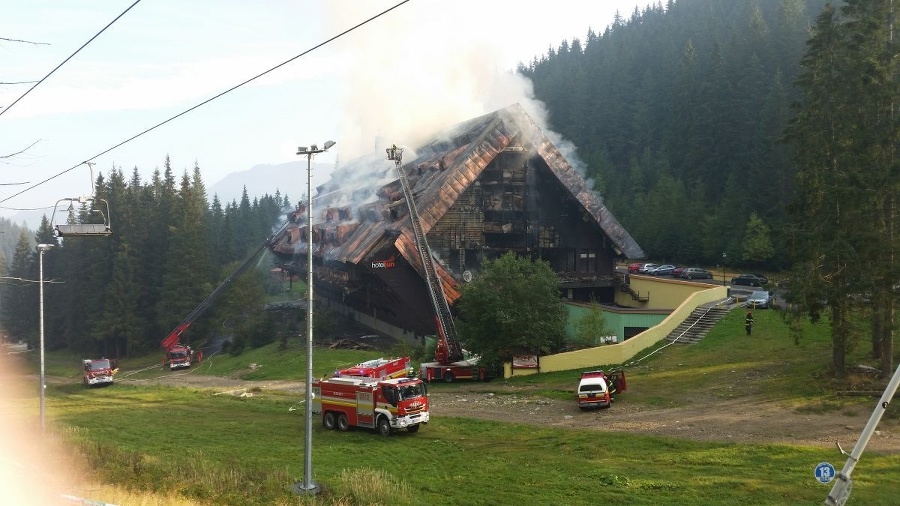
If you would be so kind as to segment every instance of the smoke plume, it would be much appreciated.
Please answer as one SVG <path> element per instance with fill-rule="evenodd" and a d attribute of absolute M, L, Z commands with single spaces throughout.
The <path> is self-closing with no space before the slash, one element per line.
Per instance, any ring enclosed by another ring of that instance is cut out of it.
<path fill-rule="evenodd" d="M 451 125 L 518 103 L 575 166 L 574 147 L 547 128 L 547 114 L 543 103 L 535 99 L 531 81 L 514 71 L 515 61 L 510 57 L 517 41 L 498 28 L 520 27 L 524 31 L 540 28 L 540 13 L 523 8 L 521 2 L 459 0 L 452 2 L 414 2 L 404 5 L 339 41 L 340 61 L 348 61 L 342 107 L 344 118 L 340 138 L 342 155 L 350 159 L 375 152 L 384 155 L 384 147 L 392 145 L 417 146 Z M 360 1 L 328 2 L 332 31 L 346 28 L 392 4 Z"/>

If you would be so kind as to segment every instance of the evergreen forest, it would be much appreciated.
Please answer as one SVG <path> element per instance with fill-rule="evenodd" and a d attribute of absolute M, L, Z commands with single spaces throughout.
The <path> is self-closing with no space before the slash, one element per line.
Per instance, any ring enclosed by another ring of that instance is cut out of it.
<path fill-rule="evenodd" d="M 792 195 L 796 169 L 788 146 L 780 141 L 800 92 L 795 88 L 812 23 L 824 6 L 825 0 L 668 0 L 619 17 L 602 32 L 588 31 L 584 39 L 576 38 L 519 67 L 518 71 L 532 79 L 536 98 L 547 104 L 550 128 L 574 143 L 587 175 L 610 209 L 652 259 L 669 263 L 719 265 L 724 260 L 731 269 L 777 269 L 789 266 L 786 238 L 781 233 L 788 219 L 787 205 Z"/>
<path fill-rule="evenodd" d="M 650 259 L 682 264 L 723 265 L 731 269 L 785 271 L 793 320 L 827 318 L 832 329 L 834 373 L 845 373 L 847 353 L 867 338 L 884 377 L 893 369 L 893 338 L 900 263 L 894 261 L 898 234 L 894 233 L 900 179 L 896 154 L 900 139 L 900 79 L 893 33 L 894 14 L 892 0 L 667 0 L 618 16 L 610 26 L 564 42 L 516 69 L 533 81 L 535 97 L 547 105 L 549 127 L 577 146 L 576 165 Z M 278 193 L 250 199 L 245 190 L 240 202 L 208 201 L 199 166 L 176 181 L 169 160 L 145 183 L 136 169 L 128 180 L 119 168 L 97 179 L 97 197 L 108 200 L 115 234 L 107 238 L 69 238 L 40 256 L 33 244 L 58 242 L 46 218 L 33 238 L 20 232 L 0 295 L 0 322 L 11 335 L 36 345 L 40 328 L 37 311 L 39 267 L 44 265 L 46 346 L 50 349 L 62 347 L 120 357 L 159 349 L 159 342 L 243 260 L 267 240 L 290 201 Z M 256 345 L 273 339 L 272 323 L 260 307 L 269 276 L 243 276 L 210 312 L 193 324 L 195 335 L 207 335 L 214 324 L 232 328 L 243 344 Z"/>
<path fill-rule="evenodd" d="M 546 103 L 551 128 L 573 141 L 597 192 L 652 260 L 787 271 L 789 320 L 826 320 L 832 329 L 832 371 L 839 376 L 846 374 L 848 353 L 866 340 L 883 379 L 893 371 L 895 319 L 900 272 L 896 261 L 898 208 L 896 200 L 900 183 L 897 152 L 900 141 L 900 60 L 894 38 L 895 11 L 892 0 L 750 0 L 669 0 L 618 18 L 600 34 L 589 30 L 584 40 L 572 39 L 518 69 L 533 80 L 536 97 Z"/>
<path fill-rule="evenodd" d="M 73 237 L 56 239 L 51 221 L 45 216 L 33 238 L 22 230 L 0 291 L 0 321 L 8 334 L 36 348 L 39 340 L 39 269 L 43 266 L 45 347 L 49 350 L 62 348 L 111 357 L 125 357 L 160 350 L 160 341 L 200 304 L 243 260 L 259 249 L 284 217 L 289 198 L 278 193 L 250 199 L 245 189 L 240 202 L 221 203 L 216 195 L 210 204 L 198 165 L 177 180 L 167 156 L 163 170 L 155 170 L 150 181 L 142 181 L 136 167 L 129 180 L 118 167 L 97 178 L 94 198 L 108 201 L 112 235 L 105 237 Z M 238 346 L 264 344 L 275 339 L 271 319 L 260 307 L 270 279 L 267 275 L 273 262 L 262 259 L 255 275 L 245 274 L 233 282 L 211 310 L 200 316 L 184 336 L 189 342 L 208 335 L 212 325 L 228 328 L 238 341 Z M 74 221 L 97 222 L 93 214 L 87 218 L 75 204 Z M 44 252 L 42 262 L 35 243 L 56 245 Z"/>

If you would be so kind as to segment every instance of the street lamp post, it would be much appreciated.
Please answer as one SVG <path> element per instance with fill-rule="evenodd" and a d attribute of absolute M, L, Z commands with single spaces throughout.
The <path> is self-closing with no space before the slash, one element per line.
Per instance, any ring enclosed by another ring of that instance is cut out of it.
<path fill-rule="evenodd" d="M 52 244 L 38 244 L 37 247 L 39 251 L 39 321 L 40 333 L 40 425 L 42 432 L 45 427 L 45 349 L 44 338 L 44 289 L 43 258 L 46 251 L 55 245 Z"/>
<path fill-rule="evenodd" d="M 726 256 L 727 256 L 725 252 L 723 252 L 722 257 L 723 278 L 723 286 L 726 285 Z"/>
<path fill-rule="evenodd" d="M 333 146 L 336 142 L 328 140 L 321 149 L 315 144 L 308 148 L 304 146 L 299 147 L 297 154 L 306 156 L 308 161 L 307 174 L 307 279 L 307 341 L 305 411 L 305 441 L 304 464 L 305 470 L 303 483 L 294 484 L 295 492 L 300 493 L 314 495 L 319 492 L 319 486 L 312 481 L 311 472 L 312 424 L 312 396 L 311 392 L 312 376 L 313 319 L 313 249 L 311 183 L 311 160 L 313 155 L 324 152 Z"/>

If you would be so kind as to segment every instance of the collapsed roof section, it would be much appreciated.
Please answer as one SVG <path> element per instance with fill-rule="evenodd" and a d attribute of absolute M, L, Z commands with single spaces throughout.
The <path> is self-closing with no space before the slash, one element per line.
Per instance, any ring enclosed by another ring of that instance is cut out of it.
<path fill-rule="evenodd" d="M 412 152 L 407 150 L 402 170 L 406 172 L 413 193 L 423 232 L 429 234 L 453 206 L 464 206 L 469 191 L 475 187 L 481 188 L 483 171 L 502 153 L 521 155 L 519 164 L 546 167 L 571 201 L 577 202 L 581 221 L 594 222 L 608 239 L 603 241 L 620 257 L 636 259 L 645 257 L 642 250 L 555 146 L 519 105 L 511 106 L 457 125 Z M 416 247 L 408 210 L 394 164 L 382 157 L 374 156 L 357 160 L 336 170 L 329 181 L 318 188 L 313 201 L 313 255 L 324 264 L 335 262 L 359 265 L 394 247 L 422 275 L 423 269 Z M 298 255 L 306 252 L 305 210 L 300 206 L 293 216 L 298 226 L 271 246 L 276 253 Z M 451 268 L 439 259 L 434 265 L 444 283 L 447 298 L 452 302 L 458 297 L 457 281 L 463 274 L 460 269 Z M 483 210 L 511 208 L 504 200 L 525 198 L 505 192 L 481 195 Z M 487 232 L 492 225 L 500 232 L 508 232 L 507 227 L 535 228 L 527 223 L 478 224 Z M 548 211 L 544 211 L 544 222 L 561 221 L 569 217 L 547 217 Z M 512 206 L 522 207 L 521 202 L 513 202 Z"/>

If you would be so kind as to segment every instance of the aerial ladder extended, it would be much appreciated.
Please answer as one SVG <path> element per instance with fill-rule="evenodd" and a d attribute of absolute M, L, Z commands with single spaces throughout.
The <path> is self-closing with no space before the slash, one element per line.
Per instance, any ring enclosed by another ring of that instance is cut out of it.
<path fill-rule="evenodd" d="M 400 180 L 403 192 L 409 209 L 410 219 L 418 252 L 422 260 L 426 283 L 428 288 L 434 311 L 439 335 L 439 340 L 435 354 L 435 360 L 444 365 L 464 359 L 461 345 L 458 339 L 450 310 L 442 285 L 441 279 L 437 274 L 426 236 L 422 229 L 418 213 L 408 179 L 402 168 L 402 149 L 394 145 L 386 150 L 389 160 L 394 161 Z"/>
<path fill-rule="evenodd" d="M 161 341 L 161 345 L 166 351 L 166 356 L 163 363 L 173 369 L 180 367 L 189 367 L 192 362 L 202 360 L 202 353 L 198 352 L 194 353 L 188 346 L 181 343 L 180 339 L 182 335 L 199 316 L 203 314 L 228 287 L 244 272 L 252 265 L 262 251 L 275 241 L 283 234 L 290 224 L 287 220 L 277 232 L 267 239 L 254 251 L 194 309 Z"/>

